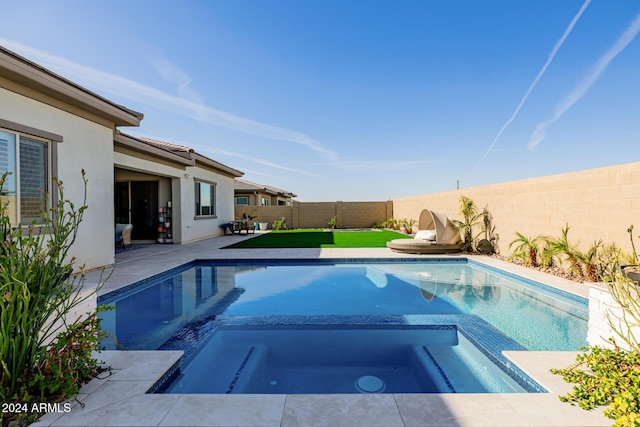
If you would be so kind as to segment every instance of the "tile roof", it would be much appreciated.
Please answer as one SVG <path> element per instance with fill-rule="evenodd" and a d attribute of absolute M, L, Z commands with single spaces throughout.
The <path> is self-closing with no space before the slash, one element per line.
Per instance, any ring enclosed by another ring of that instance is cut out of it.
<path fill-rule="evenodd" d="M 160 150 L 182 158 L 188 160 L 188 165 L 193 166 L 197 164 L 203 165 L 214 169 L 236 178 L 242 176 L 244 173 L 238 170 L 196 152 L 191 148 L 186 146 L 180 145 L 145 137 L 134 137 L 117 131 L 114 137 L 117 141 L 123 140 L 126 144 L 127 141 L 136 141 L 149 147 L 149 150 Z M 138 147 L 144 151 L 148 149 Z"/>
<path fill-rule="evenodd" d="M 297 197 L 297 195 L 287 190 L 285 190 L 275 187 L 267 185 L 261 184 L 238 178 L 234 179 L 234 186 L 235 190 L 240 190 L 261 191 L 276 195 L 281 195 L 289 197 Z"/>
<path fill-rule="evenodd" d="M 137 138 L 151 145 L 171 152 L 182 157 L 189 158 L 193 157 L 189 154 L 194 153 L 194 150 L 188 147 L 180 145 L 170 143 L 154 139 L 142 137 Z"/>

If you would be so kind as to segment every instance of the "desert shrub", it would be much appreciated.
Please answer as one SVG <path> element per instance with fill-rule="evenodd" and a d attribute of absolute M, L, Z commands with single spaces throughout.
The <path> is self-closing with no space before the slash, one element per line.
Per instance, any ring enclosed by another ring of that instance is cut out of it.
<path fill-rule="evenodd" d="M 59 197 L 57 202 L 46 212 L 42 213 L 41 224 L 12 224 L 8 211 L 8 201 L 0 206 L 0 401 L 8 403 L 21 403 L 61 401 L 77 393 L 78 387 L 93 376 L 100 367 L 90 353 L 97 348 L 100 338 L 97 311 L 75 325 L 68 325 L 66 319 L 67 313 L 93 295 L 83 293 L 84 267 L 79 267 L 79 274 L 72 275 L 76 259 L 69 259 L 68 253 L 75 240 L 86 209 L 86 180 L 84 170 L 82 176 L 85 186 L 83 202 L 79 208 L 65 198 L 62 182 L 54 179 Z M 6 172 L 0 180 L 0 192 L 8 174 Z M 3 418 L 14 418 L 17 414 L 3 414 Z"/>
<path fill-rule="evenodd" d="M 275 230 L 283 230 L 287 228 L 286 225 L 286 221 L 285 217 L 281 217 L 281 218 L 274 220 L 274 222 L 272 224 L 272 229 Z"/>
<path fill-rule="evenodd" d="M 611 296 L 620 308 L 620 311 L 607 311 L 608 323 L 616 336 L 611 338 L 612 349 L 593 346 L 586 348 L 584 353 L 578 354 L 575 365 L 562 369 L 551 369 L 552 373 L 562 375 L 565 381 L 576 384 L 570 393 L 559 398 L 563 401 L 578 405 L 584 409 L 591 409 L 597 406 L 608 405 L 604 412 L 605 416 L 615 420 L 614 426 L 627 427 L 640 425 L 640 343 L 634 333 L 640 330 L 640 283 L 630 279 L 620 267 L 620 262 L 626 260 L 627 256 L 612 246 L 606 253 L 606 259 L 610 263 L 606 280 Z M 616 340 L 626 343 L 626 349 L 619 348 Z"/>

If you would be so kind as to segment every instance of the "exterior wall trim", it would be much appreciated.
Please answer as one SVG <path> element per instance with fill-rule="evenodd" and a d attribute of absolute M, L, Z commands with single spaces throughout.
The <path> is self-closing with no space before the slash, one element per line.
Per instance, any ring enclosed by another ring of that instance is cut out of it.
<path fill-rule="evenodd" d="M 0 118 L 0 128 L 4 128 L 16 132 L 30 135 L 49 140 L 53 142 L 63 142 L 63 136 L 50 132 L 17 123 Z"/>

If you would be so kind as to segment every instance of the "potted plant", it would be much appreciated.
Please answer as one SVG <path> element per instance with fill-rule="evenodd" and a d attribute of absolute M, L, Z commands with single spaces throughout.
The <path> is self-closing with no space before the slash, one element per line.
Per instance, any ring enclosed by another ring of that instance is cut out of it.
<path fill-rule="evenodd" d="M 336 228 L 337 221 L 337 217 L 335 216 L 334 216 L 327 221 L 327 226 L 328 224 L 329 228 L 334 229 Z"/>

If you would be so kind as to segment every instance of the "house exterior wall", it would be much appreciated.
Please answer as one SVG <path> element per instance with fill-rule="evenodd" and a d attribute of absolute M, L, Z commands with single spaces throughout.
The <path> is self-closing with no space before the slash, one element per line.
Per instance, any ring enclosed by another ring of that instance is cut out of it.
<path fill-rule="evenodd" d="M 166 162 L 159 162 L 148 156 L 135 154 L 120 150 L 113 153 L 114 166 L 127 170 L 117 173 L 124 177 L 138 177 L 142 176 L 159 181 L 159 207 L 165 207 L 168 201 L 172 200 L 172 231 L 174 243 L 184 243 L 223 234 L 221 224 L 233 219 L 233 205 L 234 201 L 233 178 L 198 166 L 179 166 L 170 164 Z M 216 217 L 212 218 L 200 219 L 195 218 L 195 179 L 197 179 L 216 184 Z"/>
<path fill-rule="evenodd" d="M 85 169 L 88 181 L 87 188 L 87 209 L 76 240 L 68 255 L 77 258 L 76 266 L 84 264 L 87 270 L 114 263 L 113 228 L 113 165 L 111 161 L 113 150 L 113 129 L 16 93 L 0 88 L 0 118 L 63 136 L 63 142 L 57 144 L 58 178 L 62 180 L 66 197 L 79 206 L 82 202 L 84 188 L 80 169 Z"/>
<path fill-rule="evenodd" d="M 275 196 L 269 193 L 263 192 L 244 192 L 235 190 L 235 197 L 243 197 L 248 197 L 249 206 L 262 206 L 262 199 L 265 198 L 268 200 L 271 206 L 278 205 L 279 201 L 287 202 L 287 200 L 290 204 L 292 199 L 279 196 Z M 239 206 L 244 206 L 243 204 Z M 235 204 L 235 198 L 234 199 Z"/>
<path fill-rule="evenodd" d="M 220 225 L 228 222 L 233 219 L 234 211 L 234 178 L 195 166 L 193 167 L 187 167 L 187 174 L 191 175 L 189 179 L 180 180 L 181 203 L 182 243 L 185 243 L 223 234 L 223 231 Z M 199 219 L 195 219 L 195 179 L 216 183 L 216 218 Z"/>
<path fill-rule="evenodd" d="M 571 173 L 536 178 L 438 193 L 428 194 L 393 200 L 394 217 L 399 218 L 412 218 L 417 220 L 422 209 L 428 209 L 445 214 L 451 219 L 461 219 L 459 212 L 459 202 L 461 194 L 472 199 L 480 210 L 486 207 L 492 215 L 499 239 L 498 244 L 501 253 L 509 254 L 509 243 L 516 239 L 516 230 L 529 238 L 541 234 L 558 238 L 564 225 L 569 224 L 569 241 L 584 249 L 600 239 L 609 244 L 613 243 L 627 251 L 631 250 L 627 227 L 635 223 L 637 227 L 640 210 L 640 162 L 632 163 Z M 640 234 L 640 229 L 636 228 L 636 235 Z"/>

